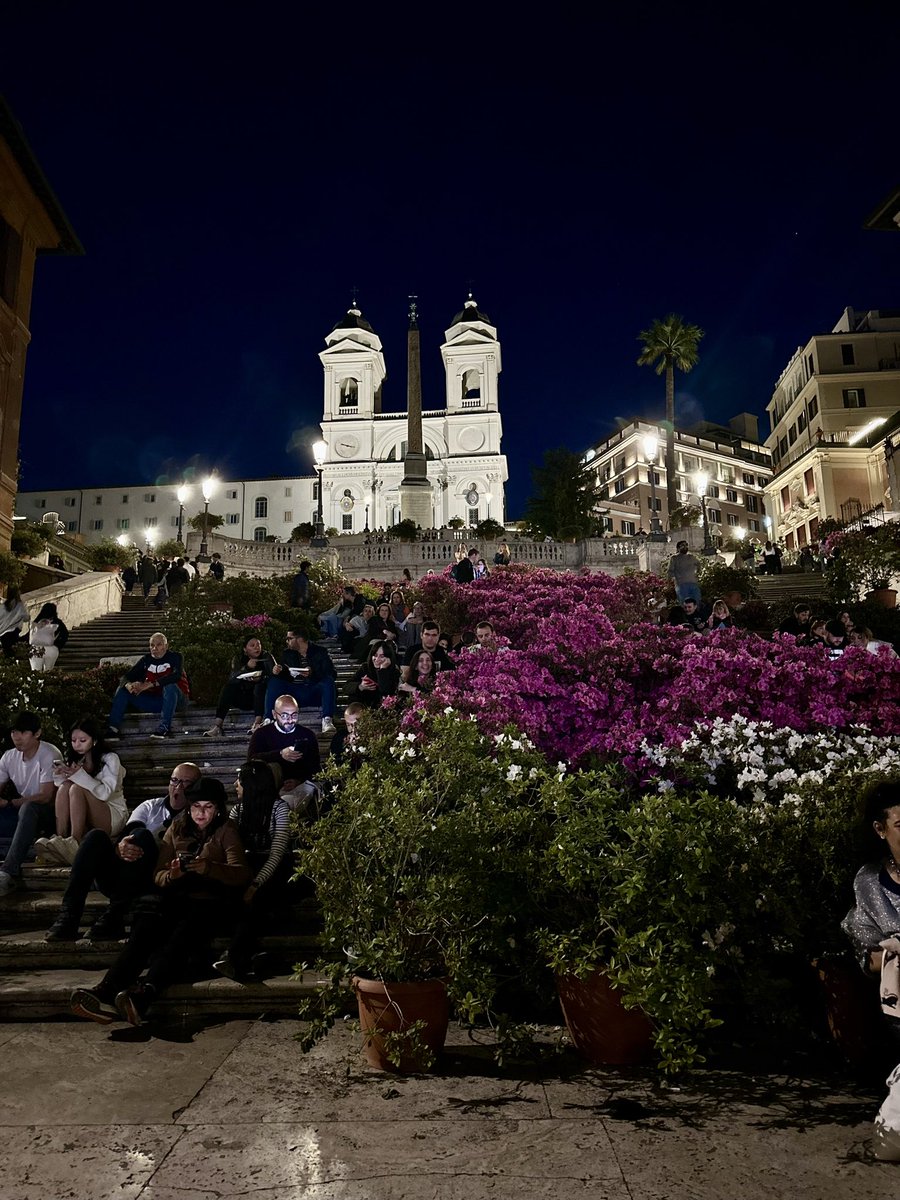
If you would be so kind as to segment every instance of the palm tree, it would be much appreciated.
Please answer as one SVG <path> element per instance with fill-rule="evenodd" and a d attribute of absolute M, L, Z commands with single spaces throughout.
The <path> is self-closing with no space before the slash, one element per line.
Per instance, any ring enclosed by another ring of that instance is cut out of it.
<path fill-rule="evenodd" d="M 698 344 L 704 333 L 699 327 L 686 323 L 681 316 L 670 314 L 661 320 L 655 319 L 650 328 L 641 332 L 638 339 L 643 342 L 644 348 L 637 361 L 638 365 L 655 366 L 657 375 L 665 373 L 666 397 L 666 416 L 664 425 L 666 434 L 665 457 L 667 508 L 670 516 L 678 505 L 674 439 L 674 371 L 676 367 L 683 372 L 688 373 L 698 362 Z"/>

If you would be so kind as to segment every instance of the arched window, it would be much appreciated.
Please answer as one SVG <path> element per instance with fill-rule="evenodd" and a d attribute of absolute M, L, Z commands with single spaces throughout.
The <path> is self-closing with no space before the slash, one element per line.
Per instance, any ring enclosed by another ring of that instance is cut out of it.
<path fill-rule="evenodd" d="M 341 382 L 340 401 L 340 407 L 357 407 L 358 403 L 358 381 L 351 377 L 345 379 Z"/>
<path fill-rule="evenodd" d="M 481 383 L 480 372 L 475 367 L 464 372 L 462 376 L 462 398 L 467 399 L 480 398 L 481 390 Z"/>
<path fill-rule="evenodd" d="M 267 529 L 263 526 L 259 526 L 254 529 L 253 540 L 257 542 L 264 542 L 267 536 Z"/>
<path fill-rule="evenodd" d="M 266 519 L 268 515 L 268 502 L 267 497 L 262 496 L 255 499 L 255 508 L 254 515 L 256 519 Z"/>

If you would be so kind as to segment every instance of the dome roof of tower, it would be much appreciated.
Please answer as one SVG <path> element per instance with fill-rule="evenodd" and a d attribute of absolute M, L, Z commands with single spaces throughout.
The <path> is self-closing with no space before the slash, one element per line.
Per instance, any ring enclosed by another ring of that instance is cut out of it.
<path fill-rule="evenodd" d="M 470 293 L 468 298 L 465 303 L 464 308 L 453 318 L 452 325 L 462 322 L 482 322 L 487 324 L 491 324 L 489 316 L 480 309 Z"/>
<path fill-rule="evenodd" d="M 370 323 L 363 317 L 360 310 L 354 306 L 349 309 L 344 317 L 334 325 L 333 331 L 344 329 L 360 329 L 374 334 L 374 330 Z"/>

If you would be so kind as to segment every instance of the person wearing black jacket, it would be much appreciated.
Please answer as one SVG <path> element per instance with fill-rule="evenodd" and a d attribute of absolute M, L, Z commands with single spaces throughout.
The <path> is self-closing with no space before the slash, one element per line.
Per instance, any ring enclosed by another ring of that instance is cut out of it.
<path fill-rule="evenodd" d="M 220 737 L 223 732 L 225 718 L 230 707 L 235 707 L 243 711 L 253 711 L 255 720 L 250 732 L 255 732 L 263 722 L 265 710 L 265 698 L 268 682 L 272 677 L 275 665 L 272 655 L 264 651 L 257 635 L 253 634 L 245 640 L 241 650 L 233 657 L 231 673 L 218 698 L 214 725 L 204 732 L 203 737 Z"/>
<path fill-rule="evenodd" d="M 283 652 L 279 663 L 273 667 L 273 676 L 266 690 L 265 710 L 267 714 L 272 711 L 276 698 L 282 694 L 291 695 L 301 706 L 322 706 L 322 731 L 333 733 L 335 729 L 333 718 L 336 710 L 336 672 L 330 656 L 324 648 L 308 640 L 306 635 L 290 629 L 286 637 L 286 648 Z"/>
<path fill-rule="evenodd" d="M 453 577 L 457 583 L 465 583 L 474 581 L 476 577 L 476 566 L 478 562 L 479 552 L 476 548 L 471 548 L 467 557 L 463 558 L 456 565 L 453 570 Z"/>
<path fill-rule="evenodd" d="M 378 708 L 385 697 L 396 695 L 401 678 L 394 647 L 390 642 L 379 641 L 372 643 L 365 665 L 356 674 L 356 684 L 351 694 L 353 699 L 363 704 L 368 708 Z"/>
<path fill-rule="evenodd" d="M 122 721 L 128 707 L 132 706 L 142 711 L 160 713 L 160 724 L 150 736 L 154 738 L 167 738 L 171 736 L 171 723 L 182 693 L 179 684 L 183 675 L 182 655 L 168 649 L 168 640 L 162 632 L 155 632 L 149 640 L 150 653 L 142 657 L 125 675 L 125 681 L 115 694 L 108 721 L 106 741 L 118 740 Z"/>

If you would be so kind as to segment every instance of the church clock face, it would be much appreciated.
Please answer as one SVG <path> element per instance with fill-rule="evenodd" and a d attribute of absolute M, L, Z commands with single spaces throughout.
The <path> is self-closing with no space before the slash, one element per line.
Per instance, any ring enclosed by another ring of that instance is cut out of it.
<path fill-rule="evenodd" d="M 347 434 L 342 434 L 336 439 L 335 446 L 335 450 L 337 454 L 344 458 L 349 458 L 356 454 L 359 448 L 359 439 L 353 435 Z"/>
<path fill-rule="evenodd" d="M 479 500 L 479 494 L 476 488 L 469 489 L 466 494 L 466 503 L 471 507 L 477 507 Z"/>

